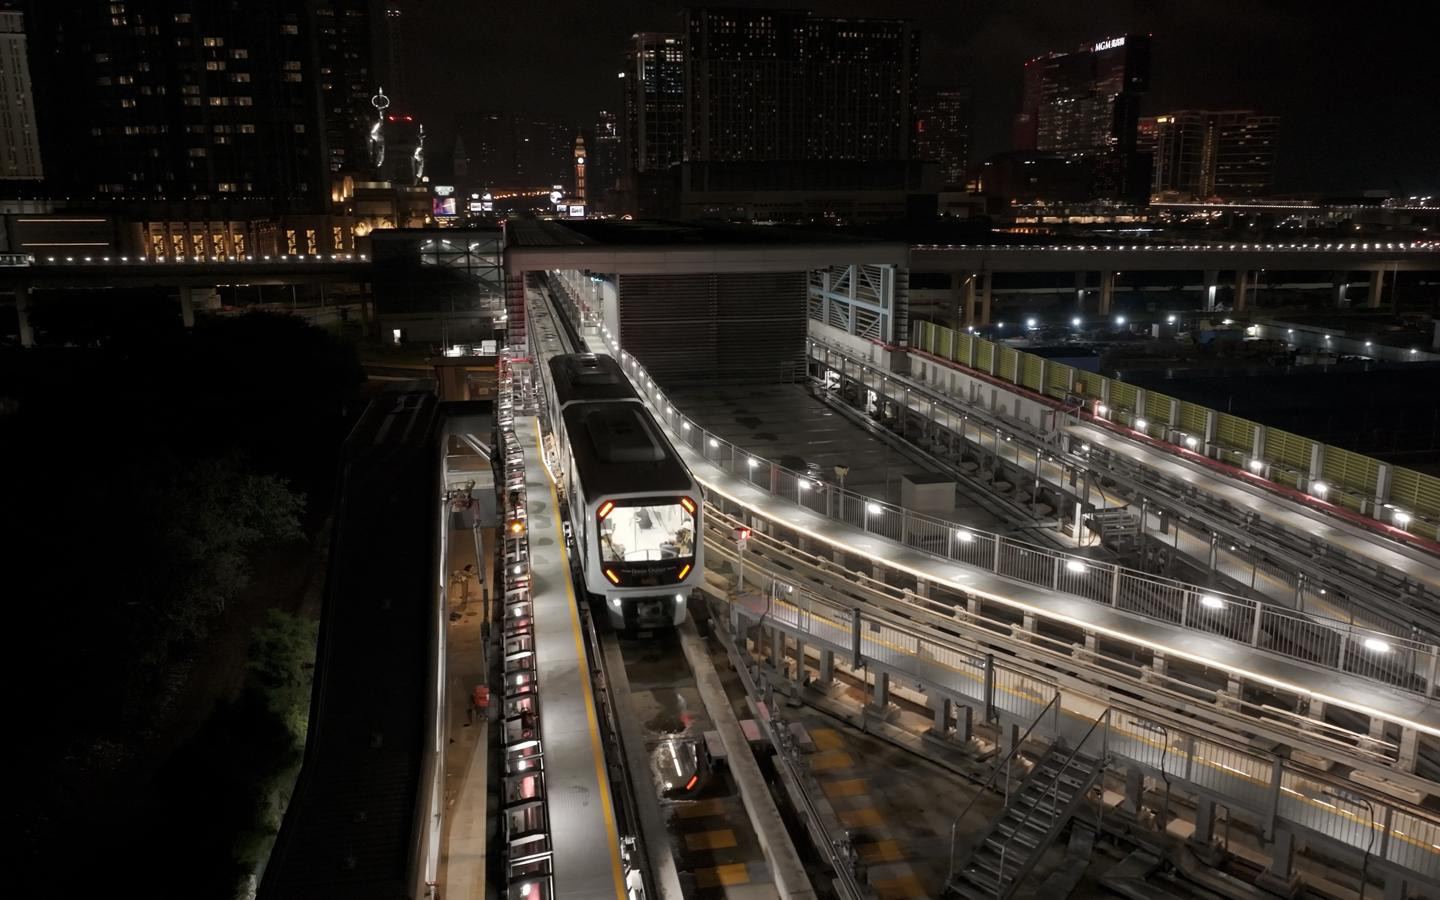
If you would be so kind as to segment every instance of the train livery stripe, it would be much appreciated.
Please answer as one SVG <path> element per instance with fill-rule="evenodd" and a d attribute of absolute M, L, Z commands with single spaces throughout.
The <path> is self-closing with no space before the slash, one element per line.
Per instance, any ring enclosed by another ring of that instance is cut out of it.
<path fill-rule="evenodd" d="M 607 769 L 599 737 L 598 719 L 594 704 L 593 691 L 588 689 L 583 694 L 596 777 L 609 841 L 611 866 L 617 900 L 626 900 L 627 896 L 619 854 L 619 841 Z M 582 638 L 578 613 L 578 605 L 567 561 L 565 581 L 566 593 L 568 597 L 572 629 L 578 660 L 588 659 Z M 559 514 L 560 506 L 554 480 L 546 466 L 547 479 L 554 516 L 554 531 L 558 546 L 564 548 L 566 544 Z M 541 428 L 536 417 L 535 429 L 538 458 L 544 460 L 544 449 L 540 440 Z"/>

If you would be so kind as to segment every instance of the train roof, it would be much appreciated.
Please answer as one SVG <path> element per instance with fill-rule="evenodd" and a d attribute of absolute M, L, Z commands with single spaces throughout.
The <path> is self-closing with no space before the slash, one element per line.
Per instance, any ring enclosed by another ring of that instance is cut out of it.
<path fill-rule="evenodd" d="M 549 372 L 558 402 L 562 407 L 570 402 L 589 401 L 637 400 L 638 396 L 618 362 L 611 356 L 604 354 L 565 354 L 552 357 L 548 362 Z"/>
<path fill-rule="evenodd" d="M 562 414 L 578 474 L 589 498 L 605 495 L 652 492 L 659 493 L 683 493 L 695 489 L 695 484 L 687 468 L 644 406 L 634 402 L 612 401 L 579 404 L 565 408 Z"/>

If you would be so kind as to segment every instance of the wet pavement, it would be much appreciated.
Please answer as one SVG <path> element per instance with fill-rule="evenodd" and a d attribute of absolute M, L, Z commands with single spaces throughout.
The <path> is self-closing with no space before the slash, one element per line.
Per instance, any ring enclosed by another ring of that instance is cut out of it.
<path fill-rule="evenodd" d="M 684 792 L 681 777 L 689 779 L 688 765 L 676 772 L 674 758 L 661 747 L 667 741 L 694 741 L 704 746 L 704 733 L 713 729 L 674 632 L 655 632 L 642 637 L 619 638 L 631 691 L 631 703 L 643 729 L 652 781 L 664 815 L 679 876 L 689 898 L 769 898 L 777 896 L 769 869 L 737 790 L 723 764 L 706 768 L 694 789 L 677 798 L 665 795 Z"/>

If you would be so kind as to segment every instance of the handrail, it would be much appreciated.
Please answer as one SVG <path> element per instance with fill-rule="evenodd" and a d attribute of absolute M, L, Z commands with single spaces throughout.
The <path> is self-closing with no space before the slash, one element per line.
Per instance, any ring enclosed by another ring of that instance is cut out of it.
<path fill-rule="evenodd" d="M 1288 651 L 1286 644 L 1259 648 L 1266 652 L 1377 681 L 1410 693 L 1429 697 L 1437 688 L 1425 675 L 1421 689 L 1410 685 L 1420 669 L 1440 668 L 1440 647 L 1378 630 L 1291 609 L 1085 557 L 1069 554 L 922 514 L 833 485 L 823 487 L 841 500 L 841 509 L 861 509 L 865 530 L 912 548 L 905 535 L 924 532 L 968 537 L 967 548 L 985 542 L 1047 557 L 1059 567 L 1084 573 L 1092 569 L 1108 574 L 1113 588 L 1128 579 L 1166 590 L 1183 592 L 1186 609 L 1216 609 L 1209 600 L 1219 602 L 1221 613 L 1233 607 L 1249 614 L 1248 634 L 1242 639 L 1224 630 L 1198 628 L 1195 623 L 1206 619 L 1193 615 L 1178 622 L 1137 609 L 1125 609 L 1127 613 L 1258 647 L 1264 620 L 1298 622 L 1327 631 L 1341 642 L 1334 661 L 1313 659 L 1310 655 Z M 676 409 L 634 356 L 622 350 L 608 329 L 601 327 L 603 341 L 618 356 L 624 370 L 653 414 L 676 435 L 678 443 L 723 467 L 721 457 L 728 448 L 731 468 L 744 459 L 738 475 L 757 488 L 774 494 L 774 490 L 746 477 L 746 467 L 753 473 L 763 464 L 773 477 L 791 479 L 799 495 L 808 488 L 819 494 L 822 486 L 812 477 L 783 467 L 704 429 L 697 428 Z M 1387 678 L 1371 674 L 1383 666 L 1391 650 L 1400 650 L 1430 660 L 1430 666 L 1409 666 L 1403 677 Z M 870 521 L 888 514 L 901 516 L 899 538 L 875 530 Z M 991 571 L 999 577 L 1016 580 L 992 565 L 958 559 L 951 543 L 946 561 Z M 1360 648 L 1370 655 L 1350 654 L 1359 662 L 1347 666 L 1346 645 Z M 1067 594 L 1110 606 L 1110 600 L 1066 590 Z M 801 501 L 790 501 L 814 513 L 837 519 L 829 510 L 817 510 Z"/>
<path fill-rule="evenodd" d="M 958 822 L 967 815 L 985 792 L 991 789 L 1003 766 L 1006 771 L 1006 805 L 1009 799 L 1009 765 L 1036 726 L 1044 717 L 1051 707 L 1056 705 L 1062 697 L 1061 692 L 1057 689 L 1056 693 L 1030 724 L 1022 736 L 1017 740 L 1003 759 L 997 763 L 989 779 L 980 788 L 967 805 L 952 822 L 949 872 L 948 878 L 954 878 L 955 845 Z"/>
<path fill-rule="evenodd" d="M 1051 808 L 1055 809 L 1061 777 L 1088 741 L 1095 730 L 1103 721 L 1106 726 L 1098 770 L 1103 773 L 1107 763 L 1109 722 L 1113 707 L 1107 707 L 1104 711 L 1092 724 L 1075 748 L 1061 765 L 1054 778 L 1048 792 L 1051 796 Z M 1041 805 L 1038 801 L 1030 809 L 1020 823 L 1013 828 L 1011 834 L 1002 845 L 999 854 L 999 867 L 996 884 L 996 898 L 1003 896 L 1005 876 L 1005 859 L 1010 846 Z"/>

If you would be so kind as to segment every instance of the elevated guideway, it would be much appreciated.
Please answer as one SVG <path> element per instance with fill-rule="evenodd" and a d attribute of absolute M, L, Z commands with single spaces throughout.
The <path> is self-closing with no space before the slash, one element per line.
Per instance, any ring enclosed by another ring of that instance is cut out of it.
<path fill-rule="evenodd" d="M 1126 509 L 1147 533 L 1189 557 L 1193 568 L 1218 574 L 1274 603 L 1406 637 L 1416 630 L 1440 634 L 1440 557 L 1349 524 L 1265 490 L 1242 475 L 1237 479 L 1213 470 L 1214 462 L 1172 446 L 1169 453 L 1149 439 L 1131 441 L 1112 431 L 1057 413 L 1059 431 L 1038 427 L 1007 414 L 1011 401 L 989 398 L 990 390 L 977 390 L 983 376 L 921 361 L 917 377 L 895 375 L 828 342 L 811 340 L 811 357 L 816 363 L 875 394 L 878 403 L 908 411 L 895 422 L 901 436 L 944 456 L 968 452 L 991 456 L 1048 493 L 1072 498 L 1076 506 Z M 1029 394 L 1000 383 L 1018 397 Z M 957 383 L 951 372 L 971 383 Z"/>

